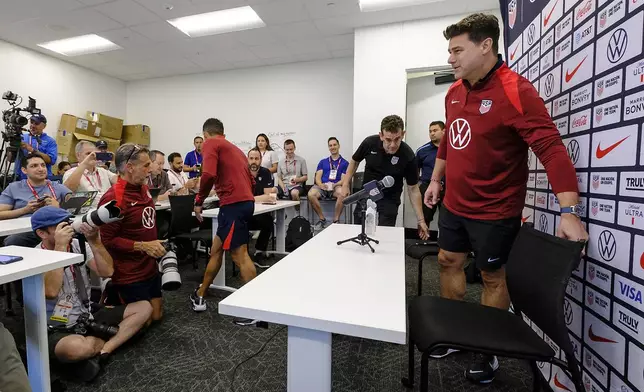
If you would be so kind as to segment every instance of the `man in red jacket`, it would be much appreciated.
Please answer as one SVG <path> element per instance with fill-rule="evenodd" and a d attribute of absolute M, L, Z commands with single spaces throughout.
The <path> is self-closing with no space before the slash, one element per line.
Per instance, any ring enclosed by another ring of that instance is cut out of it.
<path fill-rule="evenodd" d="M 249 239 L 249 222 L 254 214 L 254 196 L 253 192 L 254 178 L 250 172 L 246 156 L 239 148 L 226 140 L 223 123 L 218 119 L 210 118 L 203 124 L 203 133 L 205 140 L 202 148 L 203 160 L 203 171 L 198 195 L 196 196 L 194 209 L 196 217 L 201 220 L 202 205 L 214 184 L 220 203 L 217 232 L 213 240 L 211 255 L 204 276 L 202 284 L 190 297 L 193 310 L 199 312 L 206 310 L 206 302 L 204 296 L 220 269 L 224 250 L 230 250 L 233 261 L 239 268 L 242 279 L 247 282 L 253 279 L 256 275 L 256 270 L 253 262 L 248 254 L 247 246 Z"/>
<path fill-rule="evenodd" d="M 114 272 L 111 279 L 115 298 L 108 297 L 108 305 L 122 305 L 144 300 L 150 302 L 153 309 L 151 321 L 161 320 L 163 314 L 161 280 L 156 259 L 165 255 L 166 251 L 161 242 L 157 238 L 155 203 L 150 195 L 147 185 L 151 162 L 148 149 L 134 144 L 128 143 L 119 147 L 115 155 L 115 164 L 119 174 L 119 179 L 101 198 L 99 206 L 115 199 L 124 216 L 122 220 L 101 226 L 100 233 L 104 245 L 114 260 Z"/>
<path fill-rule="evenodd" d="M 462 300 L 465 293 L 465 278 L 463 267 L 468 253 L 473 250 L 476 254 L 476 265 L 481 271 L 484 286 L 481 301 L 485 305 L 508 310 L 510 302 L 506 284 L 504 266 L 515 237 L 520 227 L 528 176 L 527 156 L 529 146 L 545 167 L 553 190 L 561 205 L 561 222 L 556 235 L 573 240 L 586 240 L 588 236 L 579 217 L 579 205 L 578 188 L 575 170 L 557 130 L 536 90 L 530 82 L 509 69 L 497 52 L 500 31 L 497 18 L 491 15 L 473 14 L 446 28 L 444 35 L 449 41 L 449 61 L 458 80 L 450 88 L 445 98 L 446 114 L 446 135 L 442 138 L 430 184 L 425 194 L 425 202 L 430 208 L 437 204 L 441 187 L 440 180 L 445 176 L 446 192 L 439 218 L 439 255 L 441 295 L 446 298 Z M 467 378 L 478 383 L 491 383 L 499 366 L 497 357 L 486 357 L 483 362 L 472 364 L 466 372 Z M 442 350 L 431 355 L 441 358 L 454 350 Z"/>

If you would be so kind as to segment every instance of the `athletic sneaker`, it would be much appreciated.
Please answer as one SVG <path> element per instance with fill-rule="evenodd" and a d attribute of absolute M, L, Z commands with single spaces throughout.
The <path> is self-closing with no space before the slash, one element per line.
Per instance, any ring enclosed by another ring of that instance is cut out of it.
<path fill-rule="evenodd" d="M 495 373 L 499 368 L 499 364 L 498 360 L 496 356 L 485 356 L 481 362 L 477 362 L 470 365 L 468 369 L 466 369 L 465 374 L 466 378 L 471 381 L 480 384 L 487 384 L 493 381 L 495 377 Z"/>
<path fill-rule="evenodd" d="M 195 290 L 190 296 L 190 300 L 192 304 L 192 310 L 196 312 L 200 312 L 204 311 L 208 308 L 207 307 L 205 299 L 197 294 L 197 289 L 195 289 Z"/>
<path fill-rule="evenodd" d="M 326 228 L 327 224 L 328 224 L 326 219 L 322 220 L 319 220 L 315 226 L 315 230 L 317 231 L 321 231 Z"/>
<path fill-rule="evenodd" d="M 436 349 L 431 352 L 430 357 L 434 358 L 435 359 L 440 359 L 445 357 L 451 354 L 459 352 L 460 351 L 456 349 L 446 348 L 438 348 L 440 349 Z"/>
<path fill-rule="evenodd" d="M 263 263 L 266 257 L 263 252 L 259 251 L 256 251 L 253 257 L 253 262 L 256 267 L 261 269 L 265 269 L 270 267 L 270 265 L 264 264 Z"/>

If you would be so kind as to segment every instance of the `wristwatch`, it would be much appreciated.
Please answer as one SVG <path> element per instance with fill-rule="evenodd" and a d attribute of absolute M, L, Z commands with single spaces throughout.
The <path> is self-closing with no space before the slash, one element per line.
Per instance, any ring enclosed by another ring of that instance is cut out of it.
<path fill-rule="evenodd" d="M 574 215 L 579 218 L 582 212 L 582 206 L 579 202 L 578 204 L 571 206 L 566 207 L 562 207 L 561 206 L 560 211 L 562 214 L 567 213 Z"/>

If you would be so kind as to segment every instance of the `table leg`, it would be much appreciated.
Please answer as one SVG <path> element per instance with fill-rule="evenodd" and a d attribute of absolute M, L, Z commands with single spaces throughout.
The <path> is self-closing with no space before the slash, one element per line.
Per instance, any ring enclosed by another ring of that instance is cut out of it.
<path fill-rule="evenodd" d="M 332 333 L 290 326 L 288 328 L 288 355 L 287 392 L 331 392 L 332 343 Z"/>
<path fill-rule="evenodd" d="M 44 280 L 43 275 L 35 275 L 23 279 L 24 316 L 25 322 L 27 353 L 27 365 L 29 380 L 33 391 L 50 391 L 49 354 L 47 332 L 47 324 Z"/>
<path fill-rule="evenodd" d="M 279 253 L 285 253 L 285 209 L 280 209 L 276 211 L 276 251 Z"/>
<path fill-rule="evenodd" d="M 220 269 L 213 282 L 209 288 L 212 289 L 216 289 L 225 291 L 232 292 L 236 291 L 236 289 L 232 287 L 226 286 L 226 258 L 225 253 L 222 256 L 222 263 Z M 216 217 L 212 219 L 212 228 L 213 236 L 215 236 L 217 231 L 218 225 L 218 221 Z"/>

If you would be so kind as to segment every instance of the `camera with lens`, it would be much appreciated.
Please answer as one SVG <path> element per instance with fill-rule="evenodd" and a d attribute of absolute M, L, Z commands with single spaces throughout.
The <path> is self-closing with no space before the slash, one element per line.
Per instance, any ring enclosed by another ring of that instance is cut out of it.
<path fill-rule="evenodd" d="M 78 318 L 76 323 L 74 327 L 74 333 L 85 336 L 89 335 L 92 336 L 98 337 L 104 340 L 108 340 L 114 336 L 119 332 L 119 327 L 98 323 L 91 319 L 89 313 L 82 313 Z"/>
<path fill-rule="evenodd" d="M 109 202 L 95 209 L 89 211 L 83 215 L 71 220 L 70 218 L 70 223 L 75 232 L 79 234 L 81 223 L 87 223 L 93 227 L 97 227 L 117 221 L 122 219 L 121 210 L 117 205 L 116 199 Z"/>
<path fill-rule="evenodd" d="M 174 291 L 179 289 L 182 283 L 180 275 L 178 271 L 178 263 L 176 255 L 175 246 L 171 243 L 165 242 L 163 245 L 166 250 L 166 254 L 161 259 L 158 263 L 160 272 L 162 273 L 162 289 L 165 291 Z"/>
<path fill-rule="evenodd" d="M 5 128 L 2 132 L 3 139 L 5 139 L 9 144 L 9 146 L 17 150 L 20 146 L 21 140 L 22 127 L 26 126 L 28 122 L 28 118 L 22 114 L 24 113 L 33 115 L 41 113 L 41 110 L 36 107 L 36 100 L 29 96 L 29 103 L 27 107 L 23 108 L 18 107 L 22 102 L 22 97 L 10 91 L 6 91 L 2 96 L 2 99 L 7 101 L 12 108 L 2 111 L 2 119 L 5 124 Z M 19 103 L 15 102 L 20 99 Z"/>

